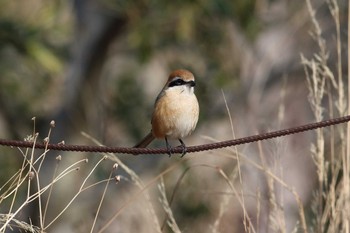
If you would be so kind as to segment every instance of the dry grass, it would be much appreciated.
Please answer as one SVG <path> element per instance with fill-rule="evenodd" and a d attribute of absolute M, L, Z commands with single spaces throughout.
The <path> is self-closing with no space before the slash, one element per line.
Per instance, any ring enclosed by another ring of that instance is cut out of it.
<path fill-rule="evenodd" d="M 228 224 L 227 218 L 237 218 L 242 232 L 350 232 L 350 148 L 349 142 L 350 128 L 340 127 L 315 130 L 315 140 L 310 147 L 310 154 L 316 167 L 317 177 L 317 187 L 311 200 L 312 212 L 307 210 L 307 204 L 293 186 L 284 180 L 284 171 L 280 169 L 281 165 L 277 155 L 272 163 L 266 159 L 266 149 L 263 144 L 258 143 L 258 159 L 253 159 L 248 153 L 240 151 L 236 148 L 217 151 L 203 154 L 208 160 L 197 160 L 197 156 L 189 156 L 169 165 L 156 175 L 149 179 L 142 178 L 115 154 L 102 154 L 100 159 L 91 165 L 74 194 L 57 213 L 52 211 L 50 207 L 53 192 L 58 192 L 53 187 L 65 179 L 77 175 L 81 167 L 89 163 L 87 159 L 81 159 L 61 169 L 62 156 L 57 156 L 51 180 L 47 185 L 41 181 L 41 174 L 44 163 L 49 151 L 45 150 L 38 156 L 36 150 L 18 150 L 23 159 L 21 166 L 1 188 L 0 199 L 1 212 L 0 216 L 1 232 L 13 229 L 29 232 L 49 232 L 53 225 L 61 221 L 64 215 L 71 211 L 72 204 L 78 200 L 82 193 L 98 185 L 105 185 L 98 202 L 93 220 L 84 222 L 90 225 L 84 228 L 92 232 L 120 232 L 114 223 L 125 213 L 140 211 L 136 218 L 146 214 L 141 223 L 150 225 L 144 232 L 191 232 L 191 229 L 183 229 L 181 219 L 175 210 L 183 197 L 192 200 L 193 196 L 203 198 L 214 194 L 215 198 L 208 198 L 209 217 L 202 221 L 207 232 L 226 232 L 224 226 Z M 301 57 L 309 90 L 309 102 L 316 121 L 343 115 L 350 112 L 348 106 L 350 95 L 346 96 L 345 86 L 342 71 L 342 42 L 340 36 L 339 8 L 335 0 L 328 1 L 329 8 L 333 17 L 336 30 L 337 60 L 336 72 L 328 67 L 327 41 L 322 37 L 322 29 L 317 20 L 310 0 L 306 0 L 313 26 L 311 34 L 320 49 L 312 58 Z M 245 187 L 247 180 L 243 168 L 253 168 L 266 181 L 266 190 L 257 189 L 253 193 Z M 109 189 L 113 180 L 118 184 L 121 179 L 137 190 L 127 189 L 125 198 L 116 198 L 119 203 L 109 208 L 109 197 L 114 191 Z M 288 207 L 285 203 L 287 193 L 293 197 L 296 204 L 298 219 L 291 228 L 287 226 L 290 218 L 286 211 Z M 22 212 L 29 211 L 25 208 L 32 203 L 37 205 L 39 216 L 37 226 L 32 225 L 30 220 L 21 219 Z M 94 174 L 106 160 L 111 167 L 109 176 L 96 182 L 91 180 Z M 186 183 L 193 176 L 208 183 L 209 190 L 204 186 L 197 190 Z M 234 126 L 229 107 L 224 96 L 233 138 L 235 137 Z M 283 153 L 284 141 L 276 140 L 277 147 L 282 150 L 277 153 Z M 35 132 L 25 140 L 37 141 L 38 136 Z M 115 176 L 117 168 L 125 172 L 125 176 Z M 279 117 L 283 118 L 283 105 L 280 105 Z M 46 139 L 48 143 L 54 123 L 51 128 Z M 101 144 L 85 134 L 83 135 L 97 144 Z M 327 107 L 324 106 L 325 99 L 329 103 Z M 139 200 L 143 201 L 137 209 Z M 132 212 L 132 207 L 137 210 Z"/>
<path fill-rule="evenodd" d="M 57 213 L 55 217 L 47 221 L 47 214 L 50 208 L 51 196 L 54 186 L 63 180 L 75 174 L 80 170 L 80 167 L 88 163 L 87 158 L 77 161 L 58 172 L 62 157 L 61 155 L 56 157 L 56 164 L 53 172 L 51 181 L 47 184 L 43 185 L 40 174 L 41 174 L 43 162 L 50 150 L 45 149 L 44 152 L 37 156 L 34 149 L 30 150 L 28 149 L 24 151 L 19 149 L 20 154 L 23 156 L 23 162 L 20 168 L 1 188 L 0 204 L 2 205 L 2 209 L 9 209 L 7 214 L 1 214 L 1 225 L 0 232 L 4 232 L 8 229 L 14 229 L 14 231 L 23 230 L 27 232 L 46 232 L 48 228 L 56 222 L 69 208 L 79 195 L 85 191 L 100 183 L 104 183 L 108 184 L 110 180 L 113 180 L 112 176 L 112 172 L 108 179 L 87 185 L 88 180 L 96 169 L 107 157 L 104 157 L 94 164 L 90 172 L 83 180 L 78 190 L 68 203 L 65 204 L 62 209 Z M 18 219 L 26 211 L 26 207 L 32 203 L 38 204 L 39 214 L 39 226 L 33 226 L 29 218 L 29 223 Z M 37 133 L 25 139 L 35 142 L 37 141 L 38 135 Z M 55 124 L 52 121 L 48 136 L 45 138 L 45 142 L 49 142 L 51 131 Z M 25 196 L 24 201 L 22 198 L 24 194 Z M 117 168 L 113 166 L 113 171 Z M 44 194 L 47 194 L 44 199 Z M 94 225 L 90 228 L 93 229 Z"/>
<path fill-rule="evenodd" d="M 320 129 L 316 131 L 316 142 L 311 145 L 311 151 L 314 162 L 317 168 L 318 182 L 318 189 L 315 193 L 313 203 L 314 219 L 312 229 L 318 232 L 349 232 L 349 216 L 348 212 L 349 202 L 349 153 L 346 149 L 348 140 L 346 137 L 346 129 L 343 127 L 331 127 L 331 137 L 325 137 L 324 130 Z M 316 120 L 322 120 L 327 113 L 329 117 L 338 116 L 346 115 L 348 104 L 345 95 L 342 73 L 341 47 L 339 15 L 339 9 L 336 1 L 329 1 L 328 4 L 334 20 L 334 25 L 336 29 L 337 53 L 337 72 L 332 72 L 328 66 L 328 54 L 326 45 L 326 41 L 322 38 L 322 30 L 315 17 L 315 13 L 309 0 L 307 2 L 308 9 L 313 20 L 314 29 L 312 35 L 319 48 L 319 52 L 309 60 L 302 56 L 302 61 L 304 65 L 310 94 L 309 99 Z M 330 106 L 328 113 L 322 106 L 322 101 L 327 98 Z M 330 145 L 330 158 L 326 158 L 325 144 Z"/>

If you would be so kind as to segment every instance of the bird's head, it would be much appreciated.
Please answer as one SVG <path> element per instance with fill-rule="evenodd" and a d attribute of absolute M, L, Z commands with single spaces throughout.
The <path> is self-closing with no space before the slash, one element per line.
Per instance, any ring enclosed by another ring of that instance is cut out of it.
<path fill-rule="evenodd" d="M 181 92 L 183 91 L 187 91 L 191 93 L 195 92 L 194 91 L 195 81 L 194 75 L 191 72 L 187 70 L 180 69 L 172 72 L 171 73 L 165 86 L 165 89 L 170 90 L 168 89 L 180 90 Z"/>

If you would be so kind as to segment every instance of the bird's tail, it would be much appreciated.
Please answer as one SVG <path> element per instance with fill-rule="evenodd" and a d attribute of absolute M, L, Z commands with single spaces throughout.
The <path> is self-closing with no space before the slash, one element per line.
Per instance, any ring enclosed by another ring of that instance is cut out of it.
<path fill-rule="evenodd" d="M 133 147 L 136 148 L 144 148 L 148 146 L 155 138 L 152 133 L 151 131 L 150 133 L 143 138 L 142 141 L 141 141 L 137 144 Z"/>

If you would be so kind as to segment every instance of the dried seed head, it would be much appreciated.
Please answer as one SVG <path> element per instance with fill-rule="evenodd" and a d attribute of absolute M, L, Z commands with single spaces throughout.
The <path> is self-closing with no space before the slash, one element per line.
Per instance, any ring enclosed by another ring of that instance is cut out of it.
<path fill-rule="evenodd" d="M 117 170 L 115 169 L 117 169 L 119 165 L 116 163 L 113 165 L 113 169 Z"/>
<path fill-rule="evenodd" d="M 28 175 L 30 180 L 33 180 L 35 177 L 35 175 L 33 171 L 30 171 Z"/>
<path fill-rule="evenodd" d="M 65 143 L 65 141 L 63 139 L 62 141 L 57 144 L 60 145 L 64 145 Z"/>
<path fill-rule="evenodd" d="M 105 160 L 109 157 L 105 155 L 103 158 L 103 160 Z"/>
<path fill-rule="evenodd" d="M 56 158 L 57 161 L 61 161 L 62 160 L 62 156 L 60 155 L 59 154 Z"/>
<path fill-rule="evenodd" d="M 50 127 L 53 128 L 55 127 L 55 121 L 53 119 L 50 123 Z"/>
<path fill-rule="evenodd" d="M 33 136 L 32 135 L 28 135 L 25 139 L 24 137 L 24 141 L 29 141 L 30 142 L 34 141 L 33 138 Z"/>
<path fill-rule="evenodd" d="M 117 185 L 120 181 L 121 179 L 121 177 L 119 175 L 114 177 L 116 182 Z"/>
<path fill-rule="evenodd" d="M 89 162 L 87 158 L 85 159 L 85 163 L 88 163 Z"/>
<path fill-rule="evenodd" d="M 31 120 L 34 121 L 35 121 L 36 117 L 32 117 Z"/>
<path fill-rule="evenodd" d="M 45 137 L 43 140 L 44 144 L 47 144 L 49 141 L 49 137 Z"/>

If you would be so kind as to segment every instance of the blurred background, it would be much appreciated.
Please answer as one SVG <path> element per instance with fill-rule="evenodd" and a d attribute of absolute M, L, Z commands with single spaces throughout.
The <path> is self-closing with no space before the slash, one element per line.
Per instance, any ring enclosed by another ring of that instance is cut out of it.
<path fill-rule="evenodd" d="M 180 68 L 190 69 L 196 77 L 196 93 L 201 109 L 199 122 L 193 135 L 185 139 L 186 145 L 197 145 L 295 126 L 315 121 L 308 99 L 309 92 L 301 57 L 312 58 L 320 49 L 310 32 L 314 28 L 305 0 L 229 0 L 151 1 L 147 0 L 131 1 L 98 0 L 50 1 L 38 0 L 16 1 L 0 0 L 0 138 L 22 140 L 33 132 L 35 116 L 35 129 L 41 140 L 46 137 L 51 119 L 57 123 L 49 139 L 54 144 L 63 140 L 68 144 L 94 144 L 80 133 L 84 131 L 104 145 L 131 147 L 149 132 L 153 103 L 171 71 Z M 177 155 L 169 158 L 165 155 L 117 156 L 146 183 L 174 164 L 181 164 L 163 177 L 168 199 L 181 174 L 185 174 L 177 190 L 171 209 L 182 232 L 244 232 L 244 212 L 227 184 L 214 168 L 218 167 L 226 172 L 239 193 L 244 193 L 246 210 L 257 232 L 277 232 L 274 225 L 281 226 L 288 232 L 298 227 L 298 208 L 294 197 L 276 184 L 274 191 L 281 206 L 285 222 L 271 224 L 270 186 L 264 174 L 254 167 L 241 161 L 239 165 L 233 156 L 238 151 L 253 161 L 266 163 L 276 174 L 297 191 L 307 210 L 317 178 L 316 169 L 309 151 L 315 135 L 311 132 L 255 144 L 239 146 L 237 150 L 225 149 L 186 155 L 182 161 Z M 166 215 L 158 199 L 160 195 L 156 184 L 147 189 L 149 198 L 135 198 L 106 231 L 111 232 L 158 232 L 155 222 L 162 222 Z M 49 228 L 47 232 L 85 232 L 90 229 L 104 186 L 96 186 L 79 197 L 70 208 Z M 120 169 L 116 172 L 122 176 L 122 181 L 109 189 L 96 229 L 100 228 L 126 201 L 129 196 L 138 191 L 128 173 Z M 337 57 L 334 20 L 326 1 L 314 0 L 312 4 L 327 47 L 328 63 L 331 70 L 336 70 Z M 64 180 L 55 187 L 47 219 L 52 219 L 72 197 L 90 169 L 87 165 L 80 173 Z M 18 170 L 23 159 L 19 150 L 0 146 L 0 180 L 2 185 Z M 99 154 L 65 153 L 51 151 L 45 160 L 42 175 L 44 180 L 51 177 L 57 154 L 62 154 L 62 169 L 82 158 L 88 157 L 90 165 L 102 158 Z M 342 39 L 342 56 L 346 58 L 347 19 L 348 1 L 339 0 L 340 35 Z M 94 170 L 93 181 L 107 179 L 113 163 L 106 161 Z M 30 218 L 36 224 L 37 208 L 28 208 L 19 217 L 26 221 Z M 153 205 L 156 214 L 152 217 L 145 206 Z M 151 147 L 164 147 L 164 141 L 155 141 Z M 0 205 L 1 212 L 7 212 L 7 203 Z M 174 232 L 170 227 L 165 227 L 162 232 Z M 347 69 L 344 61 L 344 75 Z M 325 100 L 325 110 L 329 106 Z"/>

